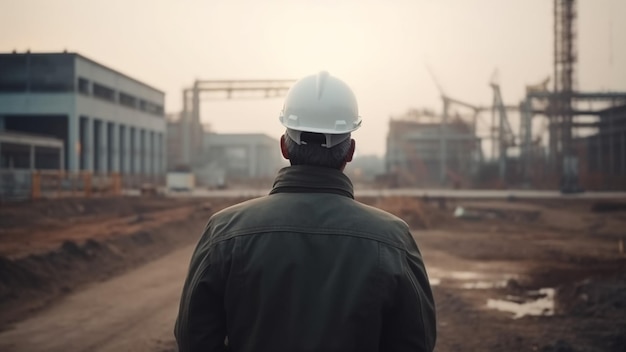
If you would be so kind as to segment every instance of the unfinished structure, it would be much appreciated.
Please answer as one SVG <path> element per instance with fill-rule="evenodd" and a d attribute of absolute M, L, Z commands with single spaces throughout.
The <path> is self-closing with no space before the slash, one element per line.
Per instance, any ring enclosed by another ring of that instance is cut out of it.
<path fill-rule="evenodd" d="M 385 166 L 390 185 L 397 187 L 404 187 L 417 186 L 421 187 L 440 186 L 443 182 L 443 186 L 464 187 L 473 183 L 482 160 L 481 139 L 475 135 L 473 124 L 465 122 L 458 116 L 451 118 L 443 125 L 443 117 L 428 111 L 411 110 L 402 116 L 390 119 L 385 160 Z M 445 170 L 442 178 L 441 170 Z"/>
<path fill-rule="evenodd" d="M 624 127 L 626 104 L 626 93 L 616 92 L 582 92 L 577 89 L 576 80 L 576 63 L 578 59 L 576 40 L 576 27 L 577 13 L 575 0 L 554 0 L 554 78 L 553 91 L 529 89 L 525 99 L 521 104 L 522 112 L 522 127 L 520 131 L 521 153 L 521 171 L 526 184 L 536 187 L 552 187 L 559 186 L 565 192 L 576 192 L 584 189 L 605 190 L 626 190 L 626 131 Z M 536 116 L 546 118 L 548 122 L 548 149 L 546 154 L 537 153 L 537 139 L 533 125 Z"/>

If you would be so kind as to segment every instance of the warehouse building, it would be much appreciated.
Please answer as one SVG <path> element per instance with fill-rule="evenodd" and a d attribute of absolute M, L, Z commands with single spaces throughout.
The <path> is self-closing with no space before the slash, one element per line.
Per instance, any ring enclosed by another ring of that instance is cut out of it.
<path fill-rule="evenodd" d="M 198 160 L 199 165 L 192 169 L 199 185 L 211 187 L 219 187 L 229 185 L 267 186 L 275 176 L 277 171 L 287 164 L 280 154 L 278 140 L 264 134 L 253 133 L 233 134 L 221 134 L 205 132 L 203 139 L 202 152 Z"/>
<path fill-rule="evenodd" d="M 75 53 L 11 53 L 0 55 L 0 132 L 5 136 L 0 143 L 0 168 L 32 168 L 43 164 L 47 168 L 58 168 L 70 171 L 91 171 L 102 174 L 117 172 L 127 175 L 162 175 L 165 169 L 165 143 L 164 92 Z"/>
<path fill-rule="evenodd" d="M 279 150 L 279 141 L 264 134 L 223 134 L 207 133 L 205 135 L 203 149 L 208 161 L 214 162 L 225 172 L 225 176 L 230 179 L 250 179 L 274 177 L 278 169 L 283 166 L 282 159 Z"/>

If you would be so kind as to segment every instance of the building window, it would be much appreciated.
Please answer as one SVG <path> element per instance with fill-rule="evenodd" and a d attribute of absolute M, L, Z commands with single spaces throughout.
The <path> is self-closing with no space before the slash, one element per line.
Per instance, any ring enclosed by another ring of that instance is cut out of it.
<path fill-rule="evenodd" d="M 89 80 L 85 79 L 86 78 L 79 77 L 78 80 L 78 91 L 83 94 L 88 95 L 90 94 L 90 90 L 89 87 L 90 83 Z"/>
<path fill-rule="evenodd" d="M 94 83 L 93 86 L 93 96 L 102 99 L 113 102 L 115 101 L 115 92 L 114 90 L 110 88 L 100 84 Z"/>
<path fill-rule="evenodd" d="M 119 104 L 130 108 L 136 108 L 137 106 L 137 100 L 134 96 L 124 93 L 120 92 L 119 95 Z"/>
<path fill-rule="evenodd" d="M 139 108 L 140 110 L 145 112 L 146 110 L 147 102 L 143 100 L 139 100 Z"/>
<path fill-rule="evenodd" d="M 26 92 L 28 85 L 28 68 L 27 57 L 24 55 L 9 54 L 0 56 L 0 92 Z"/>
<path fill-rule="evenodd" d="M 147 112 L 154 115 L 161 116 L 163 115 L 163 108 L 160 106 L 156 104 L 149 102 L 147 102 L 146 105 L 146 112 Z"/>
<path fill-rule="evenodd" d="M 71 92 L 75 91 L 74 72 L 74 59 L 72 55 L 58 54 L 29 54 L 29 84 L 30 91 L 35 92 Z"/>
<path fill-rule="evenodd" d="M 164 110 L 163 106 L 147 101 L 143 100 L 139 100 L 139 110 L 140 110 L 147 113 L 158 116 L 163 116 L 164 112 Z"/>

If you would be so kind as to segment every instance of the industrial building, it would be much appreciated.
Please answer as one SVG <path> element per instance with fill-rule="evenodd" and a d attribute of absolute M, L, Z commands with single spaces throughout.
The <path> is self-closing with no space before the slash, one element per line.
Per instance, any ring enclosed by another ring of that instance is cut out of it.
<path fill-rule="evenodd" d="M 0 130 L 0 170 L 5 169 L 46 170 L 44 169 L 59 170 L 63 169 L 65 154 L 65 149 L 63 141 L 57 138 L 45 137 L 21 133 L 9 132 Z"/>
<path fill-rule="evenodd" d="M 404 115 L 390 119 L 385 159 L 385 166 L 390 185 L 398 187 L 417 186 L 423 187 L 439 185 L 443 183 L 450 186 L 460 186 L 469 184 L 478 170 L 482 158 L 481 141 L 473 132 L 472 126 L 457 118 L 444 125 L 437 121 L 441 118 L 428 111 L 411 110 Z M 445 169 L 443 181 L 441 172 L 442 168 Z M 445 144 L 441 142 L 445 133 Z"/>
<path fill-rule="evenodd" d="M 273 179 L 278 169 L 283 166 L 282 159 L 279 149 L 279 141 L 264 134 L 224 134 L 206 133 L 203 142 L 203 156 L 205 160 L 204 165 L 210 165 L 209 174 L 200 171 L 198 176 L 219 185 L 223 179 L 230 182 Z"/>
<path fill-rule="evenodd" d="M 126 175 L 156 176 L 163 174 L 165 167 L 165 140 L 166 124 L 164 116 L 164 92 L 78 54 L 66 53 L 18 53 L 0 54 L 0 168 L 31 169 L 45 169 L 56 168 L 72 172 L 89 171 L 100 174 L 119 173 Z"/>
<path fill-rule="evenodd" d="M 180 118 L 179 114 L 168 114 L 166 117 L 166 149 L 167 171 L 189 171 L 189 164 L 183 162 L 183 136 L 182 125 L 180 122 Z"/>
<path fill-rule="evenodd" d="M 576 153 L 580 162 L 580 183 L 585 187 L 594 189 L 615 190 L 626 190 L 626 104 L 616 107 L 607 109 L 599 113 L 599 117 L 596 123 L 597 131 L 589 136 L 575 139 L 574 141 Z"/>
<path fill-rule="evenodd" d="M 169 171 L 189 171 L 193 173 L 198 184 L 203 186 L 216 187 L 234 184 L 267 187 L 269 179 L 273 178 L 277 170 L 285 164 L 280 155 L 278 141 L 266 135 L 253 133 L 233 134 L 223 134 L 212 131 L 201 122 L 201 102 L 225 100 L 274 99 L 285 95 L 294 80 L 195 80 L 190 88 L 183 89 L 183 110 L 178 114 L 167 115 L 167 156 Z"/>
<path fill-rule="evenodd" d="M 191 167 L 184 161 L 183 138 L 183 124 L 173 116 L 169 116 L 167 126 L 167 143 L 168 171 L 192 171 L 199 185 L 211 187 L 219 187 L 235 183 L 251 184 L 257 182 L 261 182 L 274 178 L 277 170 L 285 165 L 280 154 L 279 141 L 264 134 L 255 133 L 223 134 L 201 130 L 201 147 L 194 155 L 194 163 Z"/>
<path fill-rule="evenodd" d="M 411 112 L 401 118 L 390 121 L 386 158 L 387 183 L 393 186 L 430 186 L 447 187 L 468 184 L 475 187 L 558 189 L 568 194 L 588 190 L 626 190 L 626 92 L 588 92 L 580 90 L 577 84 L 577 8 L 575 0 L 554 0 L 554 74 L 540 83 L 526 86 L 526 94 L 519 104 L 504 104 L 496 73 L 490 83 L 494 97 L 492 106 L 478 106 L 450 97 L 444 92 L 431 70 L 431 75 L 441 95 L 443 104 L 442 114 Z M 509 111 L 519 115 L 519 128 L 514 128 L 508 117 Z M 454 108 L 461 108 L 471 114 L 460 119 L 453 117 Z M 488 140 L 492 152 L 483 158 L 481 140 Z M 491 112 L 491 122 L 486 122 L 482 113 Z M 477 122 L 482 124 L 482 136 L 477 135 Z"/>

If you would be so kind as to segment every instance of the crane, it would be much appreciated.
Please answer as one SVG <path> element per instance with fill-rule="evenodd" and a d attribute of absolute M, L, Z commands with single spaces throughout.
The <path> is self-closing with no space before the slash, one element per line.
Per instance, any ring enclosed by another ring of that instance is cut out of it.
<path fill-rule="evenodd" d="M 481 112 L 489 110 L 487 107 L 478 106 L 453 98 L 446 94 L 434 72 L 428 64 L 425 64 L 427 70 L 432 80 L 438 91 L 443 102 L 443 113 L 441 121 L 440 134 L 440 182 L 444 184 L 451 174 L 447 166 L 447 155 L 448 137 L 447 128 L 449 124 L 450 108 L 453 104 L 469 109 L 473 112 L 472 119 L 472 133 L 475 137 L 477 128 L 477 121 Z"/>
<path fill-rule="evenodd" d="M 506 175 L 506 161 L 508 148 L 515 145 L 515 138 L 507 114 L 507 110 L 504 104 L 499 83 L 498 72 L 496 68 L 489 83 L 489 84 L 493 91 L 492 120 L 492 137 L 493 143 L 492 148 L 495 150 L 496 145 L 495 140 L 496 129 L 495 125 L 496 115 L 498 115 L 498 127 L 497 129 L 499 174 L 500 179 L 504 180 Z"/>

